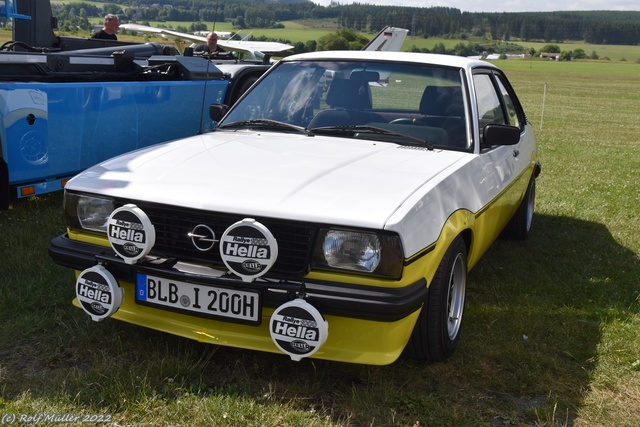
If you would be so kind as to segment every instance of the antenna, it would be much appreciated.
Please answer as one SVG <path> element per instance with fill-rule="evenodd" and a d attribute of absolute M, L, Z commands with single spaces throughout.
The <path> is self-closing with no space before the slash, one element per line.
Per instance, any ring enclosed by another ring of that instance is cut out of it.
<path fill-rule="evenodd" d="M 219 8 L 219 0 L 217 0 L 216 3 L 216 7 L 215 11 L 214 20 L 212 28 L 212 31 L 215 31 L 215 27 L 217 20 L 217 16 Z"/>
<path fill-rule="evenodd" d="M 209 80 L 209 74 L 211 62 L 211 58 L 207 58 L 207 65 L 204 83 L 204 87 L 202 99 L 201 104 L 199 127 L 198 135 L 203 134 L 203 125 L 204 105 L 206 98 L 207 87 Z M 212 29 L 213 33 L 215 30 L 215 25 L 217 21 L 217 16 L 219 8 L 219 0 L 216 1 L 216 7 Z"/>

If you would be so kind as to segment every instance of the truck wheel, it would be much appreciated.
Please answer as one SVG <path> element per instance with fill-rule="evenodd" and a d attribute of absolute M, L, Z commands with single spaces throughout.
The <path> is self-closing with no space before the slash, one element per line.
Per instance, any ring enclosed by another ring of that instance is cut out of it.
<path fill-rule="evenodd" d="M 464 240 L 459 236 L 452 243 L 441 262 L 430 286 L 427 300 L 420 314 L 413 331 L 408 347 L 410 354 L 416 359 L 427 362 L 436 362 L 445 360 L 452 355 L 458 344 L 464 308 L 467 278 L 467 249 Z"/>

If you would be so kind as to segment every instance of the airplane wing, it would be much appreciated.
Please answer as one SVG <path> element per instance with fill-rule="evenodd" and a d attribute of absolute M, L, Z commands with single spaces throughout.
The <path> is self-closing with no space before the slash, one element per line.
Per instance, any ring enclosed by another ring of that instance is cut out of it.
<path fill-rule="evenodd" d="M 216 34 L 218 35 L 219 39 L 228 39 L 236 33 L 232 32 L 221 31 L 215 30 Z M 210 31 L 206 30 L 207 31 L 197 31 L 193 33 L 193 34 L 206 37 Z"/>
<path fill-rule="evenodd" d="M 177 31 L 161 28 L 152 27 L 138 24 L 129 23 L 127 24 L 121 24 L 118 28 L 143 33 L 152 34 L 156 34 L 165 37 L 170 37 L 187 40 L 194 42 L 201 43 L 206 43 L 206 36 L 202 36 L 179 32 Z"/>
<path fill-rule="evenodd" d="M 363 51 L 400 51 L 403 43 L 409 31 L 408 29 L 399 28 L 390 26 L 387 26 L 380 31 L 369 43 L 362 48 Z"/>
<path fill-rule="evenodd" d="M 218 45 L 227 50 L 239 52 L 247 54 L 251 59 L 260 60 L 264 57 L 264 54 L 273 54 L 283 52 L 294 48 L 288 44 L 273 42 L 247 41 L 243 40 L 222 40 L 218 39 Z M 155 34 L 165 37 L 171 37 L 191 41 L 195 43 L 206 43 L 206 37 L 160 28 L 151 27 L 137 24 L 121 24 L 120 28 L 132 31 Z"/>
<path fill-rule="evenodd" d="M 257 51 L 265 53 L 278 53 L 292 49 L 293 49 L 293 46 L 287 44 L 275 42 L 267 42 L 236 40 L 218 40 L 218 45 L 229 50 L 248 51 Z"/>

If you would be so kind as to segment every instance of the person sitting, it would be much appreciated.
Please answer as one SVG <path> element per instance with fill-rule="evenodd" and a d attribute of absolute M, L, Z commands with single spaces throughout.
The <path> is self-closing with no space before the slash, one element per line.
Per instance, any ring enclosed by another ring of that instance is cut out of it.
<path fill-rule="evenodd" d="M 214 32 L 210 32 L 206 37 L 206 43 L 198 44 L 193 47 L 194 54 L 198 55 L 202 55 L 209 54 L 207 55 L 215 54 L 221 52 L 226 52 L 222 48 L 218 46 L 217 41 L 218 43 L 218 35 Z"/>
<path fill-rule="evenodd" d="M 117 15 L 111 14 L 107 14 L 104 19 L 104 24 L 102 29 L 91 36 L 91 38 L 100 39 L 113 40 L 117 40 L 116 33 L 119 27 L 119 19 Z"/>

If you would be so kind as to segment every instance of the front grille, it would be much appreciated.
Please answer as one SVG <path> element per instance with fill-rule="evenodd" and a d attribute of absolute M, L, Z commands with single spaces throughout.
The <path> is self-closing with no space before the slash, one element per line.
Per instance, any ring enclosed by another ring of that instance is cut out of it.
<path fill-rule="evenodd" d="M 199 224 L 208 225 L 215 233 L 216 239 L 220 239 L 227 228 L 248 216 L 191 209 L 141 202 L 136 202 L 137 206 L 147 214 L 155 228 L 156 236 L 156 242 L 152 251 L 154 255 L 186 261 L 195 261 L 220 266 L 224 265 L 220 256 L 218 243 L 209 251 L 204 252 L 195 248 L 188 234 Z M 301 276 L 308 272 L 314 236 L 316 235 L 316 226 L 312 224 L 266 218 L 260 218 L 251 216 L 269 229 L 274 236 L 278 244 L 278 257 L 270 272 L 279 274 Z"/>

